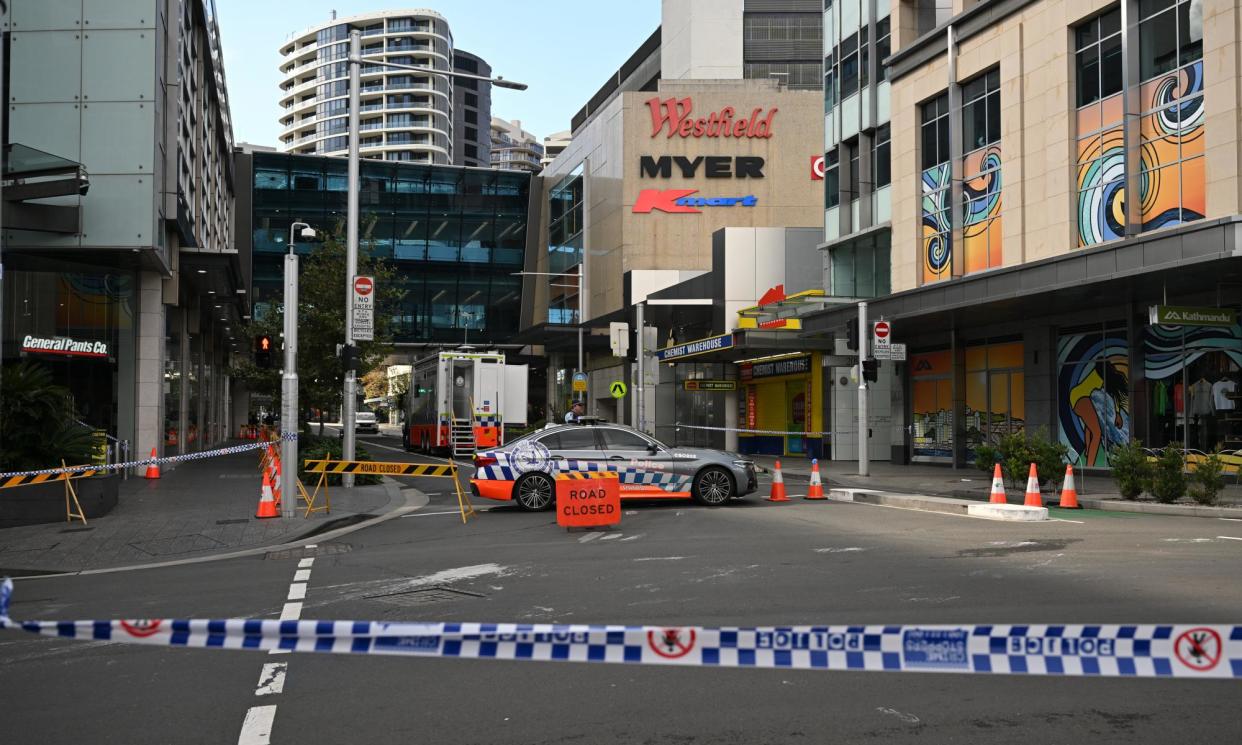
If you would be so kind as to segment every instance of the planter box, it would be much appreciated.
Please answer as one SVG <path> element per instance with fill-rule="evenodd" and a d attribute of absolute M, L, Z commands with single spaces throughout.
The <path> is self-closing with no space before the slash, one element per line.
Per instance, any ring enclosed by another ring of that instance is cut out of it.
<path fill-rule="evenodd" d="M 44 523 L 65 522 L 65 482 L 58 481 L 0 490 L 0 528 Z M 73 480 L 83 511 L 88 520 L 108 514 L 117 505 L 120 476 L 114 475 Z"/>

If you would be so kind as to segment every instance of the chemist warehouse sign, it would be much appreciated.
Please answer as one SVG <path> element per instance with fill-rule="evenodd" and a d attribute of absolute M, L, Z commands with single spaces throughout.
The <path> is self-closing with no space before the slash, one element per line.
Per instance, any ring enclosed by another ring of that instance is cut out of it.
<path fill-rule="evenodd" d="M 714 112 L 696 112 L 692 97 L 662 99 L 655 97 L 645 102 L 651 117 L 651 138 L 679 139 L 696 141 L 769 139 L 778 109 L 774 107 L 767 109 L 756 107 L 747 114 L 728 105 Z M 731 179 L 763 178 L 764 159 L 754 156 L 723 156 L 719 155 L 665 156 L 642 155 L 640 159 L 640 176 L 644 178 L 669 178 L 676 174 L 684 178 Z M 706 208 L 744 208 L 757 206 L 758 198 L 754 195 L 732 190 L 721 195 L 702 194 L 699 189 L 653 189 L 641 189 L 635 201 L 631 212 L 642 214 L 657 212 L 672 214 L 699 214 Z"/>

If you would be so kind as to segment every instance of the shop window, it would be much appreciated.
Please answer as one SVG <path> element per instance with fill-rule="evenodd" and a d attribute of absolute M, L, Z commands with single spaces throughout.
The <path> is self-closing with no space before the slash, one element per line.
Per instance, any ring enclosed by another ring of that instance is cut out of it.
<path fill-rule="evenodd" d="M 946 462 L 952 459 L 954 418 L 952 368 L 952 357 L 948 349 L 911 355 L 909 360 L 912 398 L 911 420 L 912 434 L 912 460 L 918 462 Z"/>
<path fill-rule="evenodd" d="M 1148 326 L 1143 341 L 1145 396 L 1149 413 L 1145 443 L 1153 447 L 1172 445 L 1202 452 L 1242 450 L 1242 357 L 1242 328 L 1236 324 L 1226 327 Z"/>
<path fill-rule="evenodd" d="M 923 281 L 927 283 L 949 278 L 951 271 L 951 248 L 950 185 L 951 179 L 948 96 L 946 92 L 921 105 L 921 192 L 922 253 Z"/>
<path fill-rule="evenodd" d="M 1139 92 L 1141 111 L 1140 124 L 1139 220 L 1144 231 L 1201 219 L 1205 215 L 1204 126 L 1204 70 L 1202 60 L 1202 0 L 1144 0 L 1140 4 L 1139 57 L 1142 81 Z"/>
<path fill-rule="evenodd" d="M 1059 441 L 1068 448 L 1069 461 L 1076 466 L 1108 467 L 1109 451 L 1114 447 L 1128 442 L 1131 437 L 1131 415 L 1129 373 L 1129 348 L 1124 323 L 1118 322 L 1062 331 L 1058 338 L 1057 355 L 1057 424 Z"/>
<path fill-rule="evenodd" d="M 981 444 L 997 445 L 1004 436 L 1025 430 L 1025 391 L 1023 345 L 1020 341 L 967 347 L 965 351 L 965 429 L 967 460 L 973 460 L 975 448 Z"/>
<path fill-rule="evenodd" d="M 962 255 L 964 272 L 969 273 L 1001 266 L 1003 260 L 1001 211 L 1002 203 L 1002 149 L 1000 143 L 1000 106 L 999 69 L 994 69 L 963 85 L 963 150 L 965 154 L 962 166 Z"/>

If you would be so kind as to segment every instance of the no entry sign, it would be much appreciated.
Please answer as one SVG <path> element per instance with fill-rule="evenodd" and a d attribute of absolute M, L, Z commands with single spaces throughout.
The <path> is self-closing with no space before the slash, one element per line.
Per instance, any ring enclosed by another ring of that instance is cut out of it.
<path fill-rule="evenodd" d="M 374 337 L 374 331 L 375 285 L 374 278 L 369 276 L 356 276 L 352 283 L 352 339 L 360 341 L 372 341 Z"/>

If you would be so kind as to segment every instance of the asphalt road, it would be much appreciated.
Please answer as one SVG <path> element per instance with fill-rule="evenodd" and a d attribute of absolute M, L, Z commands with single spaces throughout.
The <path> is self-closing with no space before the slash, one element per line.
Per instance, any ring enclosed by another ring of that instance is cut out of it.
<path fill-rule="evenodd" d="M 423 510 L 307 551 L 315 557 L 298 583 L 299 556 L 258 557 L 135 572 L 18 581 L 12 613 L 15 618 L 206 617 L 277 617 L 288 610 L 291 583 L 305 584 L 301 618 L 733 625 L 857 623 L 1239 622 L 1242 601 L 1242 522 L 1082 512 L 1071 522 L 1019 525 L 837 502 L 772 504 L 754 498 L 716 510 L 678 504 L 627 506 L 622 525 L 613 531 L 569 533 L 556 527 L 551 513 L 529 514 L 492 504 L 463 527 L 445 480 L 418 479 L 411 485 L 433 495 Z M 176 650 L 34 638 L 0 635 L 0 690 L 6 743 L 256 743 L 269 721 L 272 743 L 853 743 L 857 742 L 1080 743 L 1242 742 L 1238 683 L 1184 681 L 699 669 Z M 377 456 L 400 461 L 399 442 L 363 436 Z M 284 665 L 282 691 L 255 695 L 278 676 L 264 665 Z"/>

